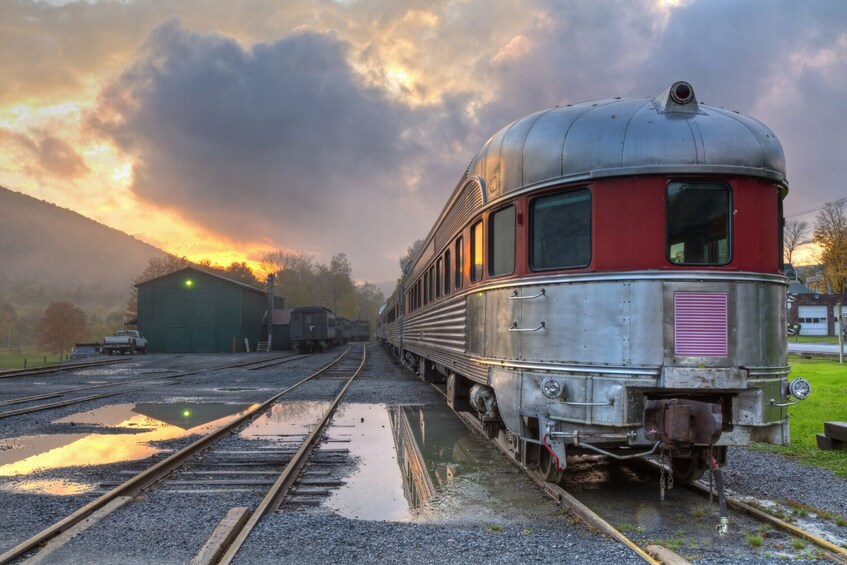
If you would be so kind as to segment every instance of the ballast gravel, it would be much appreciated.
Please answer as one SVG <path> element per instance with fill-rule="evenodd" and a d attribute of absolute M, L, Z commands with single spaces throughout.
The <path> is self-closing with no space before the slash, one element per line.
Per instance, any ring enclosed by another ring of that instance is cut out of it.
<path fill-rule="evenodd" d="M 619 544 L 603 537 L 568 519 L 550 502 L 550 517 L 533 522 L 519 519 L 507 523 L 405 522 L 363 521 L 330 514 L 326 510 L 282 512 L 265 517 L 236 558 L 238 564 L 278 562 L 351 564 L 356 563 L 641 563 L 639 558 Z M 257 504 L 259 496 L 211 495 L 181 495 L 153 490 L 140 497 L 51 557 L 47 563 L 186 563 L 195 555 L 219 521 L 232 506 Z M 116 397 L 4 420 L 0 436 L 9 446 L 20 436 L 61 433 L 92 433 L 98 426 L 51 423 L 61 417 L 116 403 L 167 402 L 178 398 L 209 402 L 255 403 L 301 378 L 305 373 L 324 364 L 341 351 L 337 349 L 322 355 L 256 371 L 235 370 L 219 371 L 199 381 L 124 394 Z M 739 493 L 770 499 L 792 500 L 847 516 L 847 481 L 824 470 L 803 466 L 774 453 L 732 448 L 724 473 L 728 487 Z M 124 469 L 150 466 L 150 460 L 133 463 L 36 469 L 24 476 L 0 476 L 0 553 L 94 499 L 91 495 L 54 496 L 21 491 L 15 485 L 34 480 L 92 483 L 119 478 Z M 371 344 L 366 369 L 347 394 L 346 402 L 419 405 L 444 404 L 443 398 L 431 387 L 421 382 L 379 348 Z M 136 361 L 142 367 L 192 370 L 246 359 L 242 356 L 149 356 Z M 159 446 L 177 449 L 195 440 L 196 435 L 162 442 Z M 753 555 L 747 560 L 735 559 L 731 562 L 772 563 L 775 558 Z M 696 561 L 719 564 L 727 562 L 704 555 Z M 118 433 L 104 427 L 97 433 Z"/>

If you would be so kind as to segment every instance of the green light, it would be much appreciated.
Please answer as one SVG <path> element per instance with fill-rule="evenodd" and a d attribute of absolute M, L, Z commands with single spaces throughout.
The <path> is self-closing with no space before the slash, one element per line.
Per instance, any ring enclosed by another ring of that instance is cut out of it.
<path fill-rule="evenodd" d="M 184 284 L 185 284 L 186 287 L 191 287 L 193 286 L 193 282 L 191 279 L 187 279 Z"/>
<path fill-rule="evenodd" d="M 186 418 L 191 416 L 191 410 L 189 409 L 184 409 L 182 413 L 183 417 L 187 417 Z"/>

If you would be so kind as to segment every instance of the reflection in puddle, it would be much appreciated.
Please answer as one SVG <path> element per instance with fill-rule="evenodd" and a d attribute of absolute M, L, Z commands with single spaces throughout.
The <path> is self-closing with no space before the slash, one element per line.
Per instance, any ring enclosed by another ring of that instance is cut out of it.
<path fill-rule="evenodd" d="M 0 486 L 0 491 L 15 493 L 44 494 L 58 496 L 65 496 L 81 494 L 91 491 L 95 489 L 95 485 L 80 483 L 62 479 L 55 480 L 29 480 L 21 481 Z"/>
<path fill-rule="evenodd" d="M 270 412 L 261 416 L 248 427 L 239 434 L 242 439 L 261 439 L 271 441 L 285 442 L 287 436 L 300 436 L 310 433 L 329 405 L 329 402 L 307 401 L 294 401 L 290 402 L 280 402 L 272 406 Z"/>
<path fill-rule="evenodd" d="M 57 434 L 45 436 L 23 436 L 2 441 L 0 447 L 0 476 L 19 476 L 47 470 L 79 466 L 100 465 L 144 459 L 161 451 L 154 443 L 181 438 L 188 435 L 207 433 L 231 421 L 250 406 L 242 404 L 122 404 L 109 406 L 63 418 L 53 423 L 96 424 L 113 428 L 143 428 L 151 431 L 128 434 Z"/>
<path fill-rule="evenodd" d="M 446 406 L 406 406 L 354 405 L 343 406 L 331 425 L 328 435 L 335 440 L 349 438 L 350 455 L 358 460 L 358 466 L 342 487 L 331 494 L 326 504 L 338 514 L 350 518 L 400 521 L 461 520 L 472 514 L 477 520 L 499 520 L 500 509 L 513 505 L 531 513 L 546 512 L 545 501 L 526 484 L 522 487 L 517 485 L 519 475 L 501 461 L 491 461 L 492 451 L 480 442 Z"/>

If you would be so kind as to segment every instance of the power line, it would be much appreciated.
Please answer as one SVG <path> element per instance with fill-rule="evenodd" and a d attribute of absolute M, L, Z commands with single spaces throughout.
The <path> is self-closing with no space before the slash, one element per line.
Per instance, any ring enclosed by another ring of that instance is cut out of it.
<path fill-rule="evenodd" d="M 829 205 L 835 205 L 847 202 L 847 197 L 835 201 L 809 209 L 799 212 L 791 214 L 785 216 L 785 218 L 788 218 L 805 215 L 814 212 L 818 211 L 824 208 Z"/>

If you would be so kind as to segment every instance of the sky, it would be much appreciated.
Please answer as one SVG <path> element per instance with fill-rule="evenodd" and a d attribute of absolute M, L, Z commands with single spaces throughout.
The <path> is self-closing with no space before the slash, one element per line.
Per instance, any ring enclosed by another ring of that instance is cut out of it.
<path fill-rule="evenodd" d="M 785 150 L 790 193 L 784 205 L 787 218 L 814 222 L 814 214 L 793 215 L 847 196 L 847 95 L 847 3 L 842 0 L 499 0 L 148 0 L 53 2 L 0 0 L 0 185 L 73 210 L 175 254 L 222 264 L 243 260 L 255 265 L 265 252 L 281 249 L 307 252 L 326 263 L 334 253 L 346 252 L 358 280 L 391 281 L 399 275 L 398 259 L 413 241 L 426 235 L 471 159 L 491 135 L 515 119 L 547 107 L 598 99 L 656 96 L 678 80 L 690 81 L 700 102 L 741 112 L 761 120 L 777 134 Z"/>

